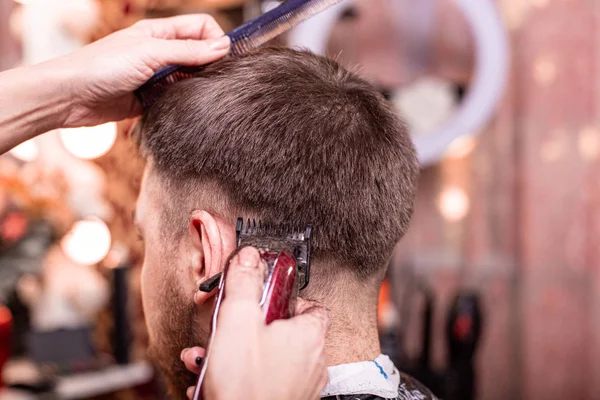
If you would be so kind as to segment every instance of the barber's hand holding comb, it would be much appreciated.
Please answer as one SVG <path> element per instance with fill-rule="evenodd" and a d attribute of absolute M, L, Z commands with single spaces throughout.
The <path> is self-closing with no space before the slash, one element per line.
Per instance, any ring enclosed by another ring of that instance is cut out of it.
<path fill-rule="evenodd" d="M 259 306 L 265 268 L 256 249 L 244 247 L 232 261 L 227 277 L 226 295 L 221 306 L 216 334 L 211 346 L 211 357 L 203 386 L 205 399 L 236 400 L 240 399 L 257 400 L 281 399 L 294 400 L 316 400 L 327 381 L 327 371 L 324 353 L 325 341 L 329 320 L 326 310 L 319 305 L 298 299 L 295 316 L 288 320 L 278 320 L 267 326 Z M 204 349 L 197 347 L 182 351 L 181 357 L 187 368 L 197 374 L 201 371 L 196 359 L 204 357 Z M 194 388 L 190 387 L 187 393 L 189 399 L 193 394 Z"/>
<path fill-rule="evenodd" d="M 85 47 L 69 55 L 52 60 L 48 63 L 56 63 L 56 70 L 69 71 L 72 94 L 76 102 L 66 124 L 76 126 L 97 124 L 136 116 L 142 112 L 141 107 L 132 92 L 146 82 L 157 70 L 168 65 L 185 65 L 194 66 L 207 64 L 223 57 L 229 52 L 230 40 L 212 16 L 205 14 L 196 14 L 157 19 L 143 20 L 126 29 L 116 32 Z"/>
<path fill-rule="evenodd" d="M 25 141 L 38 135 L 55 129 L 97 125 L 105 122 L 121 120 L 139 115 L 143 110 L 133 92 L 147 81 L 157 70 L 168 65 L 198 66 L 213 62 L 225 56 L 230 51 L 230 41 L 213 17 L 205 14 L 196 14 L 140 21 L 132 26 L 107 36 L 70 54 L 35 65 L 0 72 L 0 154 Z"/>

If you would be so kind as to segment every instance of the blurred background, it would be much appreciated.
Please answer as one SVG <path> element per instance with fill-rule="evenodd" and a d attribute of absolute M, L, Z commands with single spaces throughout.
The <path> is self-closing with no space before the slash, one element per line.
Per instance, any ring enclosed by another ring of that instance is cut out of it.
<path fill-rule="evenodd" d="M 383 350 L 404 370 L 413 374 L 445 399 L 599 399 L 600 395 L 600 253 L 600 158 L 600 3 L 592 0 L 348 0 L 277 40 L 280 45 L 303 46 L 339 60 L 372 81 L 395 106 L 411 128 L 423 166 L 415 215 L 409 232 L 399 244 L 381 293 L 379 319 Z M 136 239 L 131 218 L 144 165 L 125 136 L 135 120 L 91 128 L 55 131 L 26 143 L 0 158 L 0 388 L 1 399 L 162 399 L 164 388 L 152 364 L 146 360 L 147 340 L 139 290 L 142 244 Z M 211 12 L 227 31 L 279 4 L 276 0 L 0 0 L 0 70 L 38 62 L 64 54 L 142 19 L 194 12 Z"/>

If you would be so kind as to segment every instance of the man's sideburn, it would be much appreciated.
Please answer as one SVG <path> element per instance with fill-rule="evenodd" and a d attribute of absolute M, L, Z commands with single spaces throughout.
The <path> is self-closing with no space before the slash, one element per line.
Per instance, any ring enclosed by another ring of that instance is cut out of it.
<path fill-rule="evenodd" d="M 174 259 L 165 254 L 161 260 L 165 273 L 164 284 L 159 289 L 162 300 L 160 309 L 159 325 L 153 335 L 149 346 L 148 355 L 154 361 L 165 377 L 170 395 L 174 399 L 186 399 L 185 393 L 187 388 L 196 384 L 197 376 L 187 370 L 180 359 L 181 349 L 202 345 L 207 335 L 201 328 L 195 317 L 193 297 L 193 293 L 185 294 L 181 292 L 174 269 L 170 262 Z"/>

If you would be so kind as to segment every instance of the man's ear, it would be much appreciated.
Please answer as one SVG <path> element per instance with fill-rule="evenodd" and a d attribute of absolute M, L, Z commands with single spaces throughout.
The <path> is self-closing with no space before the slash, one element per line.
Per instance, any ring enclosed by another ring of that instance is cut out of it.
<path fill-rule="evenodd" d="M 190 216 L 189 223 L 190 254 L 192 271 L 197 287 L 203 282 L 222 271 L 227 257 L 235 248 L 235 234 L 232 239 L 231 231 L 234 227 L 229 227 L 227 223 L 220 218 L 202 210 L 194 210 Z M 198 290 L 193 298 L 197 304 L 202 304 L 215 293 L 203 293 Z"/>

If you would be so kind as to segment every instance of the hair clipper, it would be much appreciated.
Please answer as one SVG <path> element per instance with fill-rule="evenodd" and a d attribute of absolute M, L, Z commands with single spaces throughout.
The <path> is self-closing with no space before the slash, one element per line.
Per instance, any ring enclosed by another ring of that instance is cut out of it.
<path fill-rule="evenodd" d="M 193 399 L 198 400 L 202 399 L 202 385 L 210 357 L 210 345 L 215 333 L 220 306 L 225 296 L 225 282 L 231 259 L 236 255 L 241 248 L 249 246 L 257 248 L 261 259 L 267 266 L 260 303 L 266 324 L 279 319 L 289 318 L 293 313 L 294 301 L 299 291 L 305 288 L 309 283 L 310 271 L 310 242 L 312 227 L 308 224 L 304 231 L 298 230 L 289 231 L 265 226 L 260 222 L 250 221 L 244 226 L 243 219 L 239 218 L 236 225 L 237 243 L 237 249 L 229 256 L 222 274 L 218 274 L 205 282 L 199 287 L 202 292 L 210 292 L 218 286 L 217 300 L 214 308 L 209 339 L 206 353 L 196 387 Z"/>

